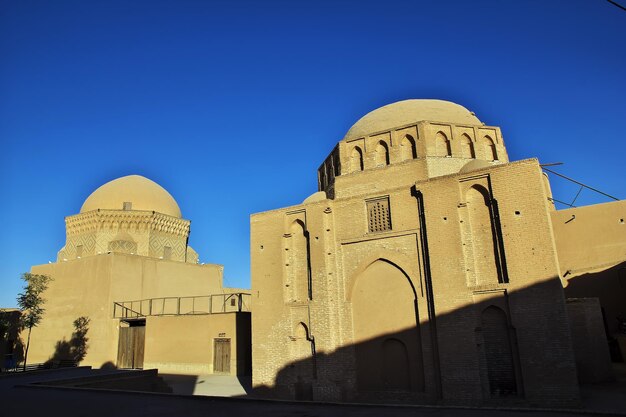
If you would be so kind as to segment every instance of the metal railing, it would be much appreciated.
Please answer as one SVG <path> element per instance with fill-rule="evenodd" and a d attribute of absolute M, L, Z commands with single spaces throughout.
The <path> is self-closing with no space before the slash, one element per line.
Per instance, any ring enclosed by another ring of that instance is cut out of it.
<path fill-rule="evenodd" d="M 251 295 L 247 293 L 231 293 L 229 294 L 217 294 L 201 296 L 173 297 L 167 297 L 130 301 L 126 301 L 114 302 L 113 313 L 113 318 L 140 318 L 150 316 L 181 315 L 192 315 L 213 314 L 233 312 L 249 312 Z"/>

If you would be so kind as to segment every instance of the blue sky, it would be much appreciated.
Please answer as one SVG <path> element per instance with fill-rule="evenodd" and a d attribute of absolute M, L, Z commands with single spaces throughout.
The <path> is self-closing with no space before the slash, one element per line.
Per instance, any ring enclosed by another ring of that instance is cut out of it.
<path fill-rule="evenodd" d="M 89 194 L 105 182 L 129 174 L 142 174 L 166 188 L 177 200 L 185 218 L 192 220 L 191 244 L 204 262 L 225 264 L 225 285 L 249 287 L 249 214 L 298 203 L 316 190 L 316 168 L 360 116 L 387 103 L 410 98 L 437 98 L 458 102 L 476 113 L 485 124 L 501 126 L 511 161 L 536 156 L 543 162 L 565 162 L 557 171 L 623 199 L 626 195 L 623 163 L 626 152 L 626 12 L 603 0 L 533 1 L 265 1 L 64 1 L 0 1 L 0 216 L 5 224 L 0 239 L 0 306 L 14 306 L 21 284 L 18 276 L 32 265 L 56 260 L 56 253 L 64 244 L 64 216 L 76 214 Z M 554 197 L 571 201 L 579 189 L 553 178 Z M 577 202 L 587 204 L 603 201 L 585 190 Z"/>

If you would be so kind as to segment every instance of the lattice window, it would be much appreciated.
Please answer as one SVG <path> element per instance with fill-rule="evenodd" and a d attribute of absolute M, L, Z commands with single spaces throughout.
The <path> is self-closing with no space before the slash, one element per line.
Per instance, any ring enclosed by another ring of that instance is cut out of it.
<path fill-rule="evenodd" d="M 389 205 L 389 197 L 367 201 L 368 221 L 368 226 L 369 232 L 378 232 L 390 230 L 392 229 Z"/>

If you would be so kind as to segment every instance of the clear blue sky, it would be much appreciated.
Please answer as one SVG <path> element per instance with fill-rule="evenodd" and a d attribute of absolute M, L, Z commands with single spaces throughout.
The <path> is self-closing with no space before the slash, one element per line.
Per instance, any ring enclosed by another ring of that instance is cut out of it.
<path fill-rule="evenodd" d="M 537 156 L 542 162 L 564 162 L 559 171 L 620 198 L 626 198 L 624 162 L 626 151 L 626 12 L 604 0 L 530 1 L 262 1 L 94 1 L 0 1 L 0 217 L 4 223 L 0 239 L 0 306 L 14 306 L 21 284 L 18 276 L 32 265 L 56 260 L 56 252 L 65 244 L 64 217 L 78 212 L 86 196 L 105 182 L 129 174 L 141 174 L 164 186 L 177 200 L 185 218 L 192 220 L 191 244 L 204 262 L 225 264 L 225 285 L 249 287 L 249 214 L 298 203 L 316 190 L 316 169 L 352 124 L 365 113 L 388 103 L 409 98 L 438 98 L 461 103 L 487 124 L 501 126 L 511 160 Z M 578 189 L 553 179 L 554 197 L 570 201 Z M 589 192 L 583 192 L 579 203 L 597 202 Z"/>

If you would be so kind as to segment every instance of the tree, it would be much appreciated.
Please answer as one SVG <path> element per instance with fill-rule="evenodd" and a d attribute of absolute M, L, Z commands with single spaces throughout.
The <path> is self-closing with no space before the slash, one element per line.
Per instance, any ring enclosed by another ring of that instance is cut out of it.
<path fill-rule="evenodd" d="M 28 334 L 24 357 L 24 371 L 26 368 L 27 358 L 29 347 L 32 328 L 37 326 L 41 321 L 45 310 L 43 306 L 46 300 L 42 296 L 43 292 L 47 289 L 52 278 L 48 276 L 28 273 L 24 273 L 21 278 L 25 281 L 24 291 L 18 295 L 17 300 L 18 305 L 22 311 L 20 322 L 22 328 L 28 328 Z"/>

